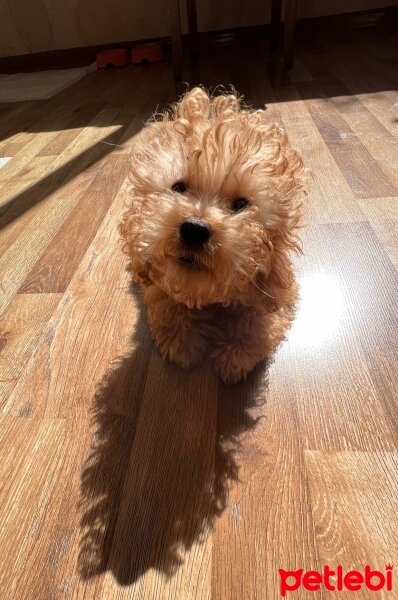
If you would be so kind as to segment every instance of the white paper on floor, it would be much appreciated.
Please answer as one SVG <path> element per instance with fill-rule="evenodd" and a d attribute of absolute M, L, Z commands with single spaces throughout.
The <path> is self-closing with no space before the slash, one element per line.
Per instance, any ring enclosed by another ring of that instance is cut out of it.
<path fill-rule="evenodd" d="M 9 161 L 10 161 L 12 157 L 0 157 L 0 169 Z"/>
<path fill-rule="evenodd" d="M 74 83 L 83 77 L 88 73 L 96 69 L 96 63 L 90 65 L 78 68 L 46 71 L 30 73 L 20 73 L 8 75 L 0 75 L 0 102 L 13 102 L 42 99 L 50 98 L 58 92 Z"/>

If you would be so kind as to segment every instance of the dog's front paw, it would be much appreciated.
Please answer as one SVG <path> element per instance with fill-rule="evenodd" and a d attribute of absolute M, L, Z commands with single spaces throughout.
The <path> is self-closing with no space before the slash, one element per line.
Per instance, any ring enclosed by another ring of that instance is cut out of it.
<path fill-rule="evenodd" d="M 235 384 L 242 380 L 246 379 L 246 377 L 253 369 L 259 360 L 251 355 L 246 349 L 232 345 L 228 345 L 218 349 L 212 354 L 216 362 L 216 368 L 223 382 L 227 384 Z"/>
<path fill-rule="evenodd" d="M 172 336 L 167 335 L 159 336 L 156 341 L 160 352 L 163 356 L 168 358 L 182 368 L 186 369 L 199 364 L 202 360 L 207 348 L 207 342 L 200 336 L 190 332 L 190 336 L 186 336 L 176 333 Z"/>

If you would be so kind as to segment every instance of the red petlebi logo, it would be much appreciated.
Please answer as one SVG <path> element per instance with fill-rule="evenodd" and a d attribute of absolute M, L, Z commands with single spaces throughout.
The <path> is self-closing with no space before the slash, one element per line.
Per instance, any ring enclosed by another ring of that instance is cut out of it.
<path fill-rule="evenodd" d="M 304 572 L 304 568 L 293 571 L 279 569 L 280 585 L 280 592 L 282 597 L 286 596 L 287 592 L 293 592 L 297 590 L 301 587 L 309 591 L 316 591 L 320 590 L 322 586 L 327 590 L 332 591 L 340 591 L 345 590 L 354 591 L 358 591 L 365 588 L 372 591 L 378 591 L 384 589 L 387 591 L 392 591 L 393 583 L 393 564 L 387 564 L 384 571 L 373 570 L 369 565 L 365 565 L 363 572 L 354 570 L 345 572 L 342 566 L 339 566 L 334 570 L 328 566 L 324 566 L 322 572 L 314 571 L 310 571 Z"/>

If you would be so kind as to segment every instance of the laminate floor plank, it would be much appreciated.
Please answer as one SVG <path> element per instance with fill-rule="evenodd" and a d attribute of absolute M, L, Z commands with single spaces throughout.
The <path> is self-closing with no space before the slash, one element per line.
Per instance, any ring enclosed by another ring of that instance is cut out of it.
<path fill-rule="evenodd" d="M 291 365 L 287 344 L 279 349 L 265 377 L 258 384 L 255 375 L 247 385 L 233 388 L 222 386 L 219 395 L 218 441 L 216 456 L 216 468 L 226 477 L 226 507 L 217 520 L 213 540 L 213 560 L 212 597 L 235 600 L 242 598 L 278 598 L 280 586 L 278 572 L 279 568 L 290 569 L 320 570 L 304 464 L 304 457 L 294 391 L 297 381 Z M 299 599 L 308 598 L 304 591 L 295 593 Z"/>
<path fill-rule="evenodd" d="M 25 124 L 25 117 L 32 114 L 32 107 L 35 106 L 33 102 L 26 101 L 22 102 L 14 103 L 7 111 L 3 116 L 0 122 L 0 142 L 1 146 L 6 140 L 11 140 L 13 136 L 17 137 L 19 135 Z"/>
<path fill-rule="evenodd" d="M 126 262 L 121 254 L 117 225 L 122 215 L 126 199 L 125 191 L 121 191 L 116 197 L 77 270 L 45 332 L 42 342 L 37 349 L 37 356 L 33 356 L 13 393 L 5 406 L 5 412 L 16 414 L 20 406 L 24 406 L 29 397 L 33 397 L 32 415 L 63 417 L 88 410 L 87 402 L 91 399 L 90 391 L 105 373 L 109 358 L 117 358 L 119 352 L 113 353 L 121 341 L 128 342 L 133 332 L 134 321 L 132 315 L 133 301 L 127 293 L 129 281 L 126 269 Z M 87 378 L 81 375 L 86 371 L 89 382 L 87 390 L 79 395 L 80 386 Z M 88 337 L 84 335 L 86 319 L 92 319 L 93 327 L 87 331 Z M 116 329 L 123 323 L 127 328 L 121 330 L 121 340 L 116 337 Z M 75 383 L 71 384 L 63 375 L 69 369 Z M 101 342 L 105 336 L 108 340 L 106 346 Z M 86 349 L 83 342 L 90 345 Z M 32 384 L 35 390 L 32 395 Z"/>
<path fill-rule="evenodd" d="M 129 584 L 124 593 L 119 592 L 118 597 L 132 599 L 138 595 L 149 600 L 157 596 L 161 588 L 163 598 L 210 598 L 212 541 L 209 533 L 222 501 L 222 482 L 214 478 L 214 446 L 217 418 L 217 380 L 210 368 L 197 369 L 188 375 L 182 371 L 176 372 L 155 353 L 151 358 L 145 387 L 142 392 L 142 401 L 124 481 L 117 521 L 107 567 L 114 579 L 123 585 Z M 147 573 L 145 579 L 141 580 L 142 573 Z"/>
<path fill-rule="evenodd" d="M 366 216 L 375 232 L 383 248 L 393 265 L 398 269 L 398 247 L 397 243 L 398 235 L 398 197 L 392 197 L 394 198 L 368 199 L 361 200 L 361 209 Z"/>
<path fill-rule="evenodd" d="M 38 260 L 76 204 L 83 195 L 95 175 L 95 170 L 86 170 L 82 175 L 66 185 L 52 190 L 44 185 L 36 187 L 35 192 L 40 198 L 44 196 L 45 204 L 34 204 L 30 207 L 35 198 L 30 189 L 26 190 L 18 203 L 10 207 L 11 214 L 5 213 L 2 218 L 13 216 L 11 223 L 2 232 L 0 239 L 0 248 L 1 252 L 0 263 L 1 284 L 0 293 L 1 302 L 0 307 L 1 312 L 6 308 L 37 260 Z M 0 216 L 0 227 L 2 221 Z"/>
<path fill-rule="evenodd" d="M 139 317 L 139 306 L 128 293 L 128 276 L 125 262 L 117 251 L 119 243 L 116 225 L 124 208 L 125 194 L 120 192 L 67 291 L 48 324 L 26 368 L 25 376 L 31 383 L 25 386 L 26 380 L 16 395 L 32 421 L 45 417 L 41 422 L 50 423 L 58 420 L 64 424 L 65 434 L 61 439 L 59 470 L 64 476 L 51 497 L 51 509 L 41 525 L 41 542 L 25 554 L 21 548 L 21 557 L 28 565 L 19 582 L 19 589 L 30 592 L 24 597 L 57 597 L 63 591 L 72 597 L 80 597 L 80 592 L 96 598 L 103 584 L 90 579 L 93 574 L 79 554 L 86 556 L 84 531 L 88 533 L 101 552 L 110 552 L 101 546 L 101 529 L 97 532 L 98 519 L 102 517 L 106 535 L 112 531 L 118 508 L 117 487 L 122 485 L 129 444 L 133 441 L 135 420 L 141 406 L 141 396 L 152 346 L 149 336 Z M 90 327 L 90 336 L 78 334 L 84 329 L 73 317 L 79 313 L 84 320 L 92 318 L 96 328 Z M 45 578 L 31 579 L 29 574 L 35 565 L 49 564 Z M 101 289 L 101 295 L 93 301 L 89 281 L 95 290 Z M 16 409 L 12 398 L 5 408 L 7 413 Z M 90 359 L 86 366 L 80 361 L 83 355 Z M 104 503 L 104 494 L 107 490 L 110 498 Z M 134 329 L 140 345 L 132 337 Z M 57 388 L 61 380 L 68 385 Z M 106 481 L 104 477 L 107 473 L 113 476 Z M 92 358 L 97 366 L 94 373 Z M 71 326 L 77 329 L 68 333 Z"/>
<path fill-rule="evenodd" d="M 397 187 L 390 181 L 388 171 L 383 170 L 382 165 L 376 161 L 362 144 L 344 119 L 333 106 L 329 99 L 312 99 L 315 91 L 307 88 L 311 87 L 317 88 L 317 84 L 307 83 L 298 83 L 297 86 L 300 93 L 304 98 L 309 95 L 311 99 L 307 100 L 307 106 L 315 123 L 330 151 L 351 188 L 355 198 L 388 197 L 397 193 Z"/>
<path fill-rule="evenodd" d="M 307 213 L 306 218 L 307 223 L 320 223 L 362 221 L 365 219 L 352 190 L 347 181 L 342 177 L 339 167 L 334 160 L 326 143 L 311 117 L 305 102 L 297 95 L 297 100 L 278 103 L 281 119 L 288 135 L 291 145 L 299 150 L 303 157 L 305 164 L 310 166 L 309 181 L 311 192 L 310 200 L 306 208 Z"/>
<path fill-rule="evenodd" d="M 53 312 L 61 298 L 61 294 L 50 294 L 42 295 L 30 294 L 25 296 L 16 295 L 12 303 L 0 318 L 0 388 L 1 406 L 5 403 L 32 353 L 36 349 L 39 339 Z"/>
<path fill-rule="evenodd" d="M 0 156 L 3 157 L 12 157 L 20 151 L 24 146 L 24 142 L 20 142 L 16 141 L 17 142 L 8 141 L 8 140 L 4 143 L 5 144 L 0 146 Z"/>
<path fill-rule="evenodd" d="M 395 96 L 394 91 L 396 86 L 391 87 L 388 83 L 383 86 L 381 81 L 378 86 L 374 79 L 374 70 L 371 71 L 371 75 L 367 77 L 363 73 L 363 64 L 358 66 L 354 64 L 347 64 L 346 60 L 339 62 L 328 61 L 328 68 L 329 70 L 327 75 L 316 77 L 316 79 L 337 79 L 341 82 L 349 89 L 351 96 L 351 102 L 355 101 L 360 102 L 376 117 L 383 127 L 389 131 L 393 136 L 397 136 L 397 124 L 395 118 L 395 112 L 392 98 Z M 317 57 L 312 56 L 310 60 L 317 73 L 321 73 L 324 67 L 325 61 Z"/>
<path fill-rule="evenodd" d="M 334 569 L 339 565 L 344 565 L 344 571 L 357 570 L 363 573 L 365 564 L 386 575 L 386 564 L 393 564 L 398 550 L 396 534 L 397 528 L 398 459 L 397 453 L 341 452 L 328 452 L 308 451 L 304 454 L 316 530 L 317 543 L 322 563 Z M 385 588 L 376 593 L 362 585 L 359 597 L 369 600 L 377 596 L 382 599 L 389 599 L 394 592 L 388 592 Z M 341 592 L 325 592 L 326 600 L 337 596 L 349 600 L 354 593 L 347 589 Z M 379 579 L 375 578 L 371 582 L 376 585 Z"/>
<path fill-rule="evenodd" d="M 349 90 L 345 85 L 338 81 L 333 81 L 320 84 L 321 90 L 325 93 L 325 97 L 329 97 L 332 104 L 336 107 L 343 118 L 357 138 L 370 154 L 377 162 L 388 179 L 397 189 L 398 185 L 398 138 L 385 128 L 366 106 L 361 101 L 354 97 L 350 96 Z"/>
<path fill-rule="evenodd" d="M 37 156 L 55 156 L 61 154 L 75 139 L 80 133 L 83 120 L 86 118 L 90 119 L 91 115 L 95 115 L 104 109 L 104 102 L 91 102 L 85 113 L 84 107 L 80 110 L 76 111 L 68 124 L 67 122 L 62 129 L 46 146 L 39 151 Z"/>
<path fill-rule="evenodd" d="M 372 352 L 395 356 L 394 339 L 396 332 L 394 313 L 398 307 L 393 293 L 396 285 L 396 275 L 368 223 L 340 223 L 313 227 L 304 234 L 305 255 L 299 262 L 301 293 L 300 308 L 289 336 L 290 360 L 296 372 L 295 393 L 305 446 L 309 449 L 330 451 L 347 450 L 371 450 L 378 451 L 393 450 L 396 446 L 396 427 L 387 409 L 389 394 L 386 390 L 382 393 L 373 379 L 374 367 L 368 360 L 366 346 L 372 343 Z M 390 389 L 395 389 L 394 374 L 389 374 Z"/>
<path fill-rule="evenodd" d="M 377 237 L 370 226 L 352 223 L 342 227 L 333 226 L 333 258 L 339 266 L 340 273 L 349 296 L 349 305 L 352 316 L 353 334 L 360 344 L 375 388 L 391 428 L 396 436 L 398 431 L 398 406 L 395 392 L 398 388 L 398 347 L 396 343 L 398 332 L 398 277 L 397 272 L 379 243 Z M 354 253 L 351 248 L 357 249 Z"/>
<path fill-rule="evenodd" d="M 80 262 L 121 186 L 127 174 L 128 162 L 125 155 L 108 157 L 101 169 L 101 176 L 96 178 L 87 189 L 82 199 L 73 209 L 71 213 L 22 284 L 19 293 L 60 293 L 65 291 Z"/>
<path fill-rule="evenodd" d="M 62 471 L 59 467 L 59 459 L 64 450 L 65 436 L 65 422 L 61 420 L 34 421 L 30 419 L 1 419 L 2 434 L 1 439 L 2 473 L 3 482 L 1 494 L 1 504 L 3 517 L 0 538 L 4 552 L 0 580 L 0 590 L 3 597 L 32 598 L 30 585 L 31 573 L 26 571 L 28 564 L 27 559 L 34 549 L 41 544 L 42 527 L 47 511 L 51 511 L 51 493 L 62 478 Z M 21 448 L 29 446 L 30 452 L 21 454 Z M 12 526 L 16 519 L 19 524 L 18 531 Z M 5 576 L 13 573 L 11 578 Z"/>
<path fill-rule="evenodd" d="M 19 172 L 9 175 L 5 172 L 4 176 L 1 180 L 0 195 L 0 215 L 5 212 L 9 204 L 10 198 L 21 195 L 30 190 L 37 181 L 45 177 L 52 169 L 54 158 L 53 156 L 46 156 L 44 157 L 35 157 L 31 159 L 23 166 Z"/>
<path fill-rule="evenodd" d="M 343 566 L 345 571 L 368 564 L 381 571 L 396 556 L 398 380 L 397 167 L 397 56 L 394 19 L 359 18 L 368 27 L 319 29 L 298 36 L 295 67 L 286 73 L 278 57 L 269 53 L 265 36 L 208 37 L 198 60 L 184 64 L 184 80 L 215 92 L 235 87 L 252 108 L 267 108 L 267 120 L 280 122 L 311 173 L 306 226 L 302 231 L 304 257 L 293 258 L 302 291 L 295 322 L 273 357 L 237 386 L 224 386 L 216 377 L 211 361 L 186 372 L 161 359 L 151 340 L 140 293 L 131 283 L 117 228 L 127 203 L 129 153 L 145 120 L 179 98 L 187 86 L 173 81 L 170 61 L 109 71 L 95 71 L 47 100 L 0 104 L 0 157 L 13 157 L 0 168 L 0 543 L 0 597 L 9 600 L 167 600 L 277 600 L 280 596 L 280 571 Z M 328 600 L 336 595 L 324 588 L 312 593 L 302 587 L 293 594 L 299 600 Z M 394 597 L 362 590 L 360 598 Z"/>

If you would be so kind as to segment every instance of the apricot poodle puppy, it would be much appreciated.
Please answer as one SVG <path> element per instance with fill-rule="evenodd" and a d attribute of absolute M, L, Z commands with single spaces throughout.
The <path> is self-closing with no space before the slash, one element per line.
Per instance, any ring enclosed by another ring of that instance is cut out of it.
<path fill-rule="evenodd" d="M 159 120 L 153 120 L 142 130 L 132 152 L 131 175 L 131 203 L 119 227 L 134 279 L 142 286 L 150 329 L 161 354 L 185 368 L 195 365 L 207 356 L 211 357 L 222 379 L 229 384 L 239 381 L 276 349 L 292 319 L 297 291 L 289 252 L 301 250 L 297 235 L 306 189 L 306 174 L 299 153 L 289 147 L 285 132 L 279 124 L 270 123 L 264 110 L 244 110 L 238 97 L 233 94 L 210 97 L 203 89 L 195 88 Z"/>

